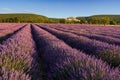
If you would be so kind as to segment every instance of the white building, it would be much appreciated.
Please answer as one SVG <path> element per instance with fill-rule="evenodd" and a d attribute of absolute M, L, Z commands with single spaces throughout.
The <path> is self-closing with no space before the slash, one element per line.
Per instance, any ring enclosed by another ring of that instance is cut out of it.
<path fill-rule="evenodd" d="M 81 21 L 73 17 L 69 17 L 65 19 L 68 21 L 74 21 L 79 22 Z"/>

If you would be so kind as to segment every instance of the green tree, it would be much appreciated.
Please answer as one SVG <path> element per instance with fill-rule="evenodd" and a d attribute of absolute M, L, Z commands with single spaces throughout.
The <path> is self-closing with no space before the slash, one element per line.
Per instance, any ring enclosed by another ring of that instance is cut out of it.
<path fill-rule="evenodd" d="M 110 23 L 108 22 L 110 21 L 109 17 L 103 17 L 102 20 L 102 24 L 103 22 L 104 26 Z"/>
<path fill-rule="evenodd" d="M 118 24 L 114 21 L 110 21 L 110 25 L 115 25 Z"/>
<path fill-rule="evenodd" d="M 15 22 L 20 23 L 20 19 L 17 17 L 15 17 L 14 20 Z"/>
<path fill-rule="evenodd" d="M 59 23 L 66 23 L 65 19 L 61 19 L 60 18 Z"/>

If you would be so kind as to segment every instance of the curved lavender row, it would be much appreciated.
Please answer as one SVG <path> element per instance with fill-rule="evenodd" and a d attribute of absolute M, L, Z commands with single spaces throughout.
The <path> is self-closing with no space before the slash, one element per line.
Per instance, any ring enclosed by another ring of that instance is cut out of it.
<path fill-rule="evenodd" d="M 4 28 L 4 26 L 2 26 L 4 29 L 5 30 L 1 29 L 3 30 L 0 30 L 0 37 L 1 37 L 13 32 L 18 29 L 22 26 L 26 24 L 17 24 L 15 25 L 12 26 L 12 25 L 6 28 L 7 27 Z M 6 25 L 7 25 L 7 24 L 6 23 Z"/>
<path fill-rule="evenodd" d="M 98 35 L 108 36 L 116 38 L 120 38 L 120 35 L 116 34 L 111 34 L 113 33 L 109 34 L 101 33 Z M 111 30 L 111 32 L 112 32 L 112 31 Z"/>
<path fill-rule="evenodd" d="M 109 63 L 110 65 L 115 67 L 120 65 L 120 48 L 118 46 L 110 45 L 106 43 L 97 41 L 96 40 L 92 40 L 86 37 L 80 36 L 78 36 L 74 34 L 66 32 L 56 30 L 48 27 L 44 27 L 40 26 L 42 28 L 46 30 L 59 38 L 63 40 L 68 44 L 73 47 L 84 51 L 85 52 L 89 54 L 96 55 L 96 57 L 100 58 L 105 61 Z"/>
<path fill-rule="evenodd" d="M 4 30 L 14 26 L 19 25 L 18 23 L 0 23 L 0 30 Z M 20 24 L 21 26 L 21 23 Z"/>
<path fill-rule="evenodd" d="M 101 26 L 83 26 L 82 30 L 83 28 L 83 30 L 87 30 L 88 32 L 93 33 L 99 34 L 100 33 L 113 34 L 120 34 L 120 27 L 118 26 L 105 26 L 107 27 Z M 73 25 L 71 29 L 75 29 L 77 31 L 81 29 L 81 28 L 81 26 L 79 26 L 75 28 L 74 27 Z M 69 29 L 69 26 L 68 27 Z"/>
<path fill-rule="evenodd" d="M 75 49 L 73 49 L 67 45 L 62 41 L 58 39 L 54 36 L 35 25 L 33 25 L 32 28 L 33 35 L 35 36 L 35 39 L 38 47 L 40 51 L 39 56 L 40 54 L 43 64 L 44 70 L 46 73 L 45 80 L 89 80 L 87 79 L 96 80 L 119 80 L 120 78 L 120 74 L 118 69 L 115 70 L 111 69 L 110 68 L 108 65 L 100 60 L 95 59 L 97 58 L 91 57 L 90 56 L 83 54 L 85 53 L 80 52 Z"/>
<path fill-rule="evenodd" d="M 28 76 L 30 75 L 26 75 L 22 73 L 12 70 L 7 69 L 3 67 L 1 68 L 0 69 L 0 80 L 30 80 L 32 79 Z M 2 76 L 1 77 L 1 75 L 2 75 Z"/>
<path fill-rule="evenodd" d="M 49 25 L 50 27 L 59 29 L 68 30 L 73 30 L 71 31 L 80 33 L 89 34 L 105 34 L 108 36 L 112 35 L 111 36 L 111 37 L 120 38 L 119 33 L 120 35 L 120 27 L 116 26 L 111 26 L 113 27 L 109 26 L 103 27 L 104 26 L 99 27 L 101 26 L 95 26 L 81 25 L 61 25 L 63 24 L 59 25 L 55 25 L 51 24 L 53 25 Z M 108 33 L 109 35 L 107 35 Z M 45 24 L 44 23 L 44 25 L 45 25 Z"/>
<path fill-rule="evenodd" d="M 12 27 L 7 28 L 9 29 L 1 30 L 0 33 L 0 43 L 4 40 L 6 40 L 9 36 L 10 38 L 10 34 L 11 35 L 18 31 L 23 27 L 26 25 L 24 24 L 20 24 Z"/>
<path fill-rule="evenodd" d="M 57 28 L 53 28 L 55 29 L 66 32 L 69 32 L 75 34 L 79 36 L 83 36 L 87 37 L 91 39 L 94 39 L 99 41 L 106 42 L 110 44 L 120 45 L 120 39 L 119 38 L 109 37 L 111 36 L 106 36 L 95 34 L 90 34 L 80 33 L 73 30 L 62 29 L 55 27 Z"/>
<path fill-rule="evenodd" d="M 37 54 L 35 50 L 36 49 L 35 44 L 32 38 L 30 27 L 30 25 L 28 25 L 26 26 L 11 37 L 2 43 L 4 45 L 0 45 L 0 66 L 4 66 L 6 68 L 15 70 L 19 72 L 28 74 L 34 79 L 35 77 L 35 79 L 41 76 L 39 76 L 39 71 L 37 66 L 38 66 L 36 59 L 37 59 Z"/>
<path fill-rule="evenodd" d="M 85 36 L 91 39 L 93 39 L 101 41 L 106 42 L 110 44 L 112 44 L 119 45 L 120 47 L 120 39 L 119 38 L 115 38 L 107 36 L 98 35 L 94 34 L 90 35 L 84 34 L 82 35 Z M 80 34 L 76 33 L 76 34 L 82 36 Z"/>
<path fill-rule="evenodd" d="M 52 24 L 48 24 L 51 26 L 56 27 L 60 28 L 58 27 L 69 30 L 73 30 L 77 32 L 77 31 L 82 32 L 82 31 L 87 33 L 91 33 L 95 34 L 93 33 L 99 34 L 100 33 L 113 34 L 120 34 L 120 27 L 118 26 L 105 26 L 107 27 L 102 26 L 98 26 L 86 25 L 72 24 L 74 25 L 69 24 L 71 25 L 65 24 L 58 24 L 60 25 Z M 45 23 L 44 25 L 46 25 Z"/>

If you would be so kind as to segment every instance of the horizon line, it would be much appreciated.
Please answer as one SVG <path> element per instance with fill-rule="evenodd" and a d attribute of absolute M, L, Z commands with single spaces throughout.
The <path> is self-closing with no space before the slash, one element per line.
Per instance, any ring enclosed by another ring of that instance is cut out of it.
<path fill-rule="evenodd" d="M 110 16 L 111 15 L 116 15 L 117 16 L 118 15 L 119 17 L 120 14 L 99 14 L 87 15 L 81 16 L 83 15 L 79 16 L 74 16 L 62 17 L 50 17 L 46 15 L 37 13 L 35 13 L 29 12 L 31 13 L 27 12 L 13 12 L 15 13 L 9 12 L 11 13 L 0 13 L 1 14 L 32 14 L 44 16 L 50 18 L 62 18 L 75 17 L 88 17 L 93 16 L 104 15 L 102 16 L 106 15 Z"/>

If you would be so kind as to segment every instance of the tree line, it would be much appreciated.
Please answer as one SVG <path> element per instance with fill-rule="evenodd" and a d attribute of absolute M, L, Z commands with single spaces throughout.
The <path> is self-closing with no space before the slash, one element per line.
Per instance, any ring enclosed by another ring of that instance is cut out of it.
<path fill-rule="evenodd" d="M 111 25 L 120 25 L 120 15 L 93 15 L 95 16 L 83 17 L 75 17 L 80 20 L 80 24 L 101 24 L 108 25 L 106 24 Z"/>
<path fill-rule="evenodd" d="M 98 17 L 100 18 L 94 17 L 86 17 L 88 18 L 83 17 L 81 18 L 77 18 L 80 20 L 80 24 L 97 24 L 110 25 L 117 25 L 117 22 L 114 20 L 112 20 L 108 17 Z"/>
<path fill-rule="evenodd" d="M 0 22 L 3 23 L 9 22 L 10 23 L 55 23 L 70 24 L 95 24 L 110 25 L 119 25 L 120 23 L 120 15 L 101 15 L 86 17 L 79 17 L 73 18 L 75 17 L 61 18 L 49 18 L 45 16 L 33 14 L 0 14 Z"/>

